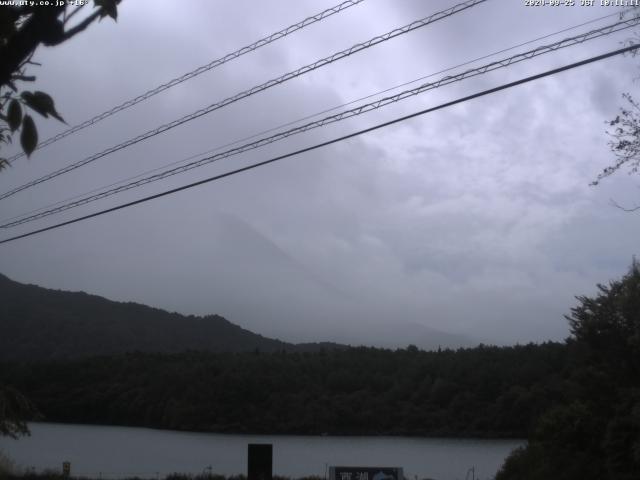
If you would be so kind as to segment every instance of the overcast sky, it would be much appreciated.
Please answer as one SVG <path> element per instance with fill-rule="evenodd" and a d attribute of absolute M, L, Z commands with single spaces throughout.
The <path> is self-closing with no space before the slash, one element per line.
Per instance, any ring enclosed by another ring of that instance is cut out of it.
<path fill-rule="evenodd" d="M 605 121 L 614 117 L 622 103 L 621 93 L 637 91 L 638 58 L 617 57 L 420 117 L 319 150 L 128 209 L 0 246 L 0 272 L 15 280 L 63 290 L 81 290 L 121 301 L 134 301 L 187 314 L 217 313 L 258 333 L 293 341 L 333 340 L 360 343 L 395 341 L 394 332 L 416 332 L 419 325 L 492 343 L 562 340 L 569 334 L 564 316 L 576 304 L 575 295 L 594 294 L 597 285 L 622 276 L 638 249 L 640 216 L 613 208 L 611 199 L 629 207 L 640 202 L 639 178 L 623 171 L 594 187 L 588 185 L 612 160 L 607 144 Z M 0 202 L 0 216 L 3 220 L 215 148 L 219 146 L 474 59 L 621 10 L 615 7 L 526 7 L 524 0 L 493 0 L 236 103 Z M 117 24 L 107 18 L 61 46 L 36 52 L 37 89 L 51 93 L 62 116 L 71 126 L 158 85 L 339 2 L 335 1 L 122 1 Z M 370 0 L 187 82 L 21 160 L 0 175 L 2 192 L 291 70 L 455 4 L 452 0 Z M 3 232 L 2 238 L 101 209 L 313 144 L 516 79 L 615 49 L 632 34 L 629 30 L 420 95 L 383 110 L 320 129 L 56 216 Z M 616 21 L 614 16 L 449 72 L 457 72 Z M 65 129 L 59 121 L 36 118 L 41 140 Z"/>

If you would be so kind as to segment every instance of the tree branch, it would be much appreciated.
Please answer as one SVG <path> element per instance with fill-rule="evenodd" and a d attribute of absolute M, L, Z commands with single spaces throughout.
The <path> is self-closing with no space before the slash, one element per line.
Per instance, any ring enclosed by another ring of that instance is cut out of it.
<path fill-rule="evenodd" d="M 83 31 L 94 21 L 102 14 L 102 9 L 100 9 L 95 12 L 86 18 L 81 22 L 69 30 L 65 31 L 60 41 L 55 44 L 60 43 L 71 38 L 77 34 Z"/>
<path fill-rule="evenodd" d="M 51 8 L 41 9 L 33 13 L 23 25 L 9 40 L 5 45 L 0 46 L 0 58 L 2 58 L 2 62 L 0 62 L 0 85 L 7 85 L 11 88 L 11 75 L 21 68 L 25 59 L 29 59 L 31 55 L 42 41 L 55 34 L 57 17 L 61 12 L 60 7 L 49 7 Z"/>
<path fill-rule="evenodd" d="M 63 22 L 63 24 L 65 24 L 76 14 L 87 4 L 82 4 L 75 8 L 70 14 L 66 16 Z"/>
<path fill-rule="evenodd" d="M 640 210 L 640 205 L 637 205 L 633 207 L 629 208 L 624 207 L 619 204 L 614 200 L 610 197 L 610 202 L 613 206 L 622 210 L 626 212 L 632 212 Z"/>
<path fill-rule="evenodd" d="M 36 80 L 36 78 L 35 76 L 15 75 L 13 77 L 12 75 L 12 80 L 16 80 L 27 81 L 32 82 Z"/>

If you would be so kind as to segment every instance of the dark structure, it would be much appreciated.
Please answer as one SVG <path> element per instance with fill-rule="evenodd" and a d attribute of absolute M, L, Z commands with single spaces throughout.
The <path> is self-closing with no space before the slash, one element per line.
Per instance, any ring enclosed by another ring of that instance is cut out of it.
<path fill-rule="evenodd" d="M 272 480 L 273 476 L 272 472 L 273 458 L 273 448 L 272 444 L 248 444 L 248 480 Z"/>

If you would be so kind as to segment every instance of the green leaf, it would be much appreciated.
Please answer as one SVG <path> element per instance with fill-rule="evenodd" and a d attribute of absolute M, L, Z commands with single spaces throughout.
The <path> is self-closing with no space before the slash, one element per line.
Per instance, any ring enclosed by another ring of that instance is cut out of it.
<path fill-rule="evenodd" d="M 37 146 L 38 138 L 37 130 L 34 122 L 31 116 L 27 114 L 24 117 L 22 124 L 20 139 L 22 147 L 27 156 L 30 156 Z"/>
<path fill-rule="evenodd" d="M 9 103 L 7 119 L 7 122 L 12 132 L 16 131 L 19 127 L 22 121 L 22 109 L 20 103 L 17 99 L 14 99 Z"/>
<path fill-rule="evenodd" d="M 60 121 L 66 123 L 56 110 L 53 99 L 47 94 L 40 91 L 30 92 L 26 91 L 21 94 L 22 98 L 28 106 L 40 114 L 47 118 L 49 114 Z"/>

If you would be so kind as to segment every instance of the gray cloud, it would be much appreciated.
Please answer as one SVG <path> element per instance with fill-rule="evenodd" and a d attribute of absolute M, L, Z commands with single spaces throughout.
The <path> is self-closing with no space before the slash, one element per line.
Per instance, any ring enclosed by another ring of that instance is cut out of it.
<path fill-rule="evenodd" d="M 636 59 L 617 58 L 451 108 L 270 166 L 143 205 L 0 247 L 0 271 L 14 279 L 62 289 L 84 290 L 120 300 L 132 300 L 186 313 L 219 313 L 247 328 L 286 339 L 390 343 L 390 330 L 417 331 L 415 325 L 467 335 L 486 342 L 521 342 L 563 338 L 568 332 L 563 316 L 574 303 L 573 295 L 594 293 L 595 284 L 621 275 L 636 251 L 639 223 L 610 205 L 609 198 L 631 203 L 639 197 L 635 178 L 619 174 L 596 188 L 587 185 L 610 160 L 603 123 L 617 111 L 620 93 L 635 88 Z M 611 12 L 602 8 L 527 9 L 516 2 L 495 1 L 239 103 L 0 203 L 3 218 L 74 195 L 479 56 Z M 118 25 L 105 21 L 68 44 L 39 53 L 38 87 L 51 93 L 70 125 L 322 8 L 315 2 L 166 3 L 123 2 Z M 24 160 L 0 177 L 2 191 L 325 55 L 454 3 L 371 0 L 334 18 L 187 83 Z M 312 132 L 61 216 L 68 218 L 308 145 L 491 86 L 616 47 L 625 33 L 429 93 L 389 109 Z M 43 138 L 63 128 L 50 121 L 38 121 Z"/>

